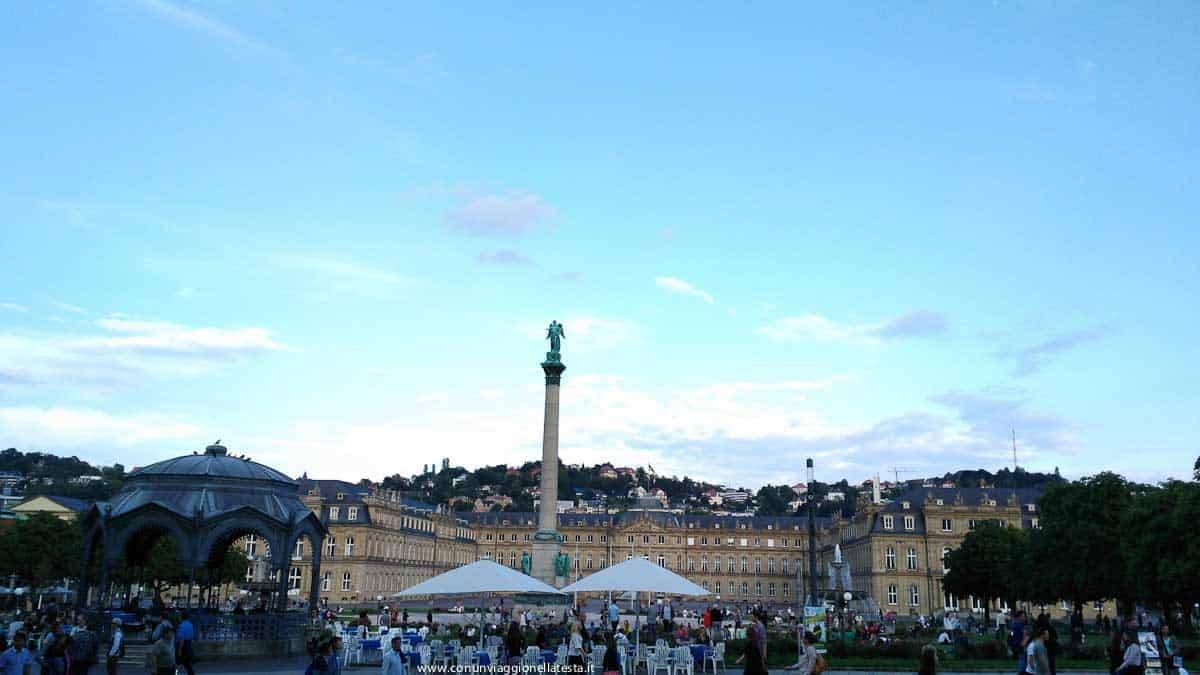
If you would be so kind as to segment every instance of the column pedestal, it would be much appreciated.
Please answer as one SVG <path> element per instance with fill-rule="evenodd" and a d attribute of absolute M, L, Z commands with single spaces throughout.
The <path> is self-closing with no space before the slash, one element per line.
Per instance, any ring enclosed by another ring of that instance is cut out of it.
<path fill-rule="evenodd" d="M 538 518 L 538 529 L 534 536 L 530 575 L 547 584 L 558 587 L 555 571 L 555 561 L 561 549 L 557 529 L 558 465 L 559 392 L 562 374 L 566 367 L 561 361 L 558 353 L 547 353 L 547 360 L 541 364 L 545 375 L 545 395 L 543 441 L 543 451 L 540 480 L 541 493 Z"/>

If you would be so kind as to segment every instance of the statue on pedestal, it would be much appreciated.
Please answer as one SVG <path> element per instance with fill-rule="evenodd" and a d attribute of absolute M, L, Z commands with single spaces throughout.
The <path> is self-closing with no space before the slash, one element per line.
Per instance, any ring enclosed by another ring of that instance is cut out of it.
<path fill-rule="evenodd" d="M 561 341 L 565 336 L 563 325 L 554 320 L 548 327 L 547 337 L 550 341 L 551 348 L 547 355 L 547 361 L 552 362 L 557 362 L 561 360 L 560 349 L 561 351 Z"/>
<path fill-rule="evenodd" d="M 529 575 L 531 574 L 532 558 L 528 552 L 523 552 L 521 559 L 521 569 L 524 574 Z"/>
<path fill-rule="evenodd" d="M 559 552 L 555 558 L 555 572 L 556 576 L 566 578 L 569 572 L 570 564 L 570 558 L 568 554 Z"/>

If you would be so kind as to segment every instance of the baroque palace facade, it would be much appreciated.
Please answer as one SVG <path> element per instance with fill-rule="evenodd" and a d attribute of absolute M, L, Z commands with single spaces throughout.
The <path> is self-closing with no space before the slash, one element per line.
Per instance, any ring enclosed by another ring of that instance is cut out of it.
<path fill-rule="evenodd" d="M 301 479 L 302 500 L 320 516 L 330 530 L 322 552 L 320 599 L 332 604 L 372 604 L 389 600 L 394 593 L 454 567 L 485 558 L 520 570 L 523 553 L 530 552 L 538 515 L 524 512 L 453 513 L 385 491 L 375 491 L 345 482 Z M 563 551 L 571 557 L 570 581 L 638 555 L 681 574 L 720 597 L 721 603 L 793 606 L 803 601 L 808 585 L 808 534 L 806 517 L 691 516 L 660 509 L 644 509 L 611 514 L 561 513 L 557 516 Z M 941 588 L 943 554 L 956 547 L 973 527 L 984 520 L 997 520 L 1010 527 L 1037 528 L 1037 489 L 914 488 L 885 504 L 861 503 L 852 519 L 817 519 L 818 586 L 826 596 L 835 585 L 828 573 L 839 544 L 856 599 L 900 615 L 933 614 L 948 610 L 981 611 L 983 599 L 949 597 Z M 308 589 L 309 569 L 303 550 L 294 551 L 288 587 Z"/>

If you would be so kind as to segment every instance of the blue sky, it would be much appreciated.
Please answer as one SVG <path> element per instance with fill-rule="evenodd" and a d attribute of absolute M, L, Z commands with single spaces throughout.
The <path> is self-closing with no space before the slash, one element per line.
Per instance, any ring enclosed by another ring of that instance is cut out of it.
<path fill-rule="evenodd" d="M 730 484 L 795 483 L 812 455 L 824 479 L 1008 465 L 1014 427 L 1022 466 L 1076 476 L 1109 468 L 1146 481 L 1190 474 L 1200 432 L 1197 208 L 1200 8 L 1195 4 L 993 2 L 853 7 L 533 4 L 513 7 L 109 0 L 1 7 L 0 244 L 6 267 L 0 294 L 0 444 L 139 465 L 223 439 L 234 449 L 289 472 L 349 479 L 412 472 L 447 455 L 455 464 L 518 463 L 540 455 L 543 329 L 554 318 L 566 324 L 561 454 L 566 462 L 641 464 Z"/>

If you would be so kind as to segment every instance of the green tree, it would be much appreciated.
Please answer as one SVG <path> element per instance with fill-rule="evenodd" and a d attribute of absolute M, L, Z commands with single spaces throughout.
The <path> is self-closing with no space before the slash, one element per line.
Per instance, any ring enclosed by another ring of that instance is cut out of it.
<path fill-rule="evenodd" d="M 49 514 L 40 513 L 18 522 L 0 534 L 0 570 L 5 574 L 17 573 L 20 582 L 36 587 L 60 583 L 62 578 L 72 578 L 79 575 L 82 556 L 82 534 L 78 525 L 73 522 L 63 520 Z"/>
<path fill-rule="evenodd" d="M 1200 544 L 1195 536 L 1185 536 L 1200 518 L 1200 482 L 1169 481 L 1161 486 L 1144 488 L 1137 493 L 1125 515 L 1121 541 L 1121 551 L 1129 574 L 1134 581 L 1137 598 L 1155 604 L 1171 615 L 1178 605 L 1190 609 L 1200 598 Z"/>
<path fill-rule="evenodd" d="M 1059 597 L 1073 602 L 1076 611 L 1081 612 L 1084 603 L 1114 598 L 1121 600 L 1128 606 L 1133 589 L 1121 551 L 1122 522 L 1133 501 L 1131 484 L 1117 474 L 1107 472 L 1068 483 L 1062 482 L 1049 485 L 1039 502 L 1039 528 L 1032 532 L 1031 547 L 1041 584 L 1056 591 Z"/>
<path fill-rule="evenodd" d="M 783 516 L 791 513 L 789 503 L 797 498 L 792 488 L 786 485 L 774 486 L 768 484 L 760 488 L 755 498 L 757 506 L 756 514 L 767 516 Z"/>
<path fill-rule="evenodd" d="M 988 600 L 996 598 L 1006 599 L 1013 607 L 1023 588 L 1022 576 L 1026 573 L 1022 563 L 1028 559 L 1028 541 L 1025 531 L 1015 528 L 1005 527 L 994 521 L 986 521 L 981 523 L 965 537 L 960 547 L 949 552 L 946 558 L 947 572 L 943 580 L 944 590 L 959 596 L 973 596 L 984 599 L 984 624 L 988 624 Z"/>

